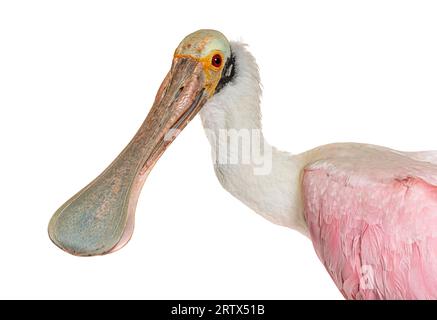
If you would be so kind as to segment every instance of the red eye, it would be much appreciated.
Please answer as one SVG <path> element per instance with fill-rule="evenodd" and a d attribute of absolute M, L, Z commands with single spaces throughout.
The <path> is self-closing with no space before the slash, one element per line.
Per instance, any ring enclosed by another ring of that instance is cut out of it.
<path fill-rule="evenodd" d="M 219 68 L 221 66 L 222 62 L 222 58 L 219 54 L 215 54 L 212 58 L 211 63 L 213 66 Z"/>

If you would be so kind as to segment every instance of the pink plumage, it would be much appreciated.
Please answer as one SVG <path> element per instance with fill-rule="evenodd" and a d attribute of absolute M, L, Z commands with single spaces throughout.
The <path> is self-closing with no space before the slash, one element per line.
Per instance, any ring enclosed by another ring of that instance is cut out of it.
<path fill-rule="evenodd" d="M 387 149 L 373 151 L 370 146 L 371 153 L 352 161 L 348 157 L 322 160 L 306 167 L 303 174 L 303 192 L 305 217 L 316 252 L 339 289 L 346 299 L 437 299 L 437 187 L 433 177 L 437 177 L 436 166 Z"/>
<path fill-rule="evenodd" d="M 248 148 L 232 147 L 226 143 L 232 138 L 216 139 L 224 132 L 261 132 L 260 101 L 261 92 L 258 69 L 253 57 L 241 43 L 232 43 L 231 47 L 235 62 L 235 78 L 201 110 L 202 121 L 207 131 L 207 136 L 212 146 L 215 172 L 222 186 L 238 199 L 271 222 L 294 229 L 311 238 L 318 255 L 346 299 L 437 299 L 437 152 L 404 152 L 367 144 L 347 143 L 327 144 L 296 155 L 280 151 L 267 143 L 260 133 L 260 139 L 246 139 Z M 264 150 L 263 156 L 253 158 L 251 164 L 228 161 L 241 155 L 244 150 Z M 259 174 L 258 167 L 261 162 L 266 170 Z"/>

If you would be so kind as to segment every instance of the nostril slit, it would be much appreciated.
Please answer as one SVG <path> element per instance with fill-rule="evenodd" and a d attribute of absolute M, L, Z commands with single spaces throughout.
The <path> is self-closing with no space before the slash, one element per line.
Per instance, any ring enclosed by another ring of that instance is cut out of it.
<path fill-rule="evenodd" d="M 183 90 L 185 88 L 183 87 L 184 86 L 180 87 L 175 96 L 175 99 L 177 99 Z"/>

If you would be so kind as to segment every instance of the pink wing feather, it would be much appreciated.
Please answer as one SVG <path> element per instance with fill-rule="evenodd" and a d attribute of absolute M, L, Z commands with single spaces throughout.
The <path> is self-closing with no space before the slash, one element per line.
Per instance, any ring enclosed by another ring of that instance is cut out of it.
<path fill-rule="evenodd" d="M 350 299 L 437 299 L 437 189 L 433 178 L 437 176 L 436 166 L 395 154 L 380 153 L 380 157 L 361 158 L 354 162 L 349 159 L 321 160 L 305 168 L 303 176 L 303 192 L 305 217 L 316 252 L 345 298 Z"/>

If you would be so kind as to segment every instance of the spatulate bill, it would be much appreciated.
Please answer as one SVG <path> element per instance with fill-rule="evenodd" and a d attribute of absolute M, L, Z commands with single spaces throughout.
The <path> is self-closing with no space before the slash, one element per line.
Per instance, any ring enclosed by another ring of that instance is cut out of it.
<path fill-rule="evenodd" d="M 128 242 L 133 231 L 135 209 L 138 197 L 148 174 L 156 162 L 175 137 L 173 130 L 181 131 L 203 105 L 208 97 L 204 90 L 205 80 L 202 64 L 191 58 L 175 58 L 171 69 L 161 86 L 156 96 L 155 101 L 147 117 L 134 137 L 114 161 L 94 180 L 70 199 L 55 212 L 49 224 L 49 235 L 52 241 L 60 248 L 74 255 L 85 256 L 102 255 L 119 249 Z"/>

